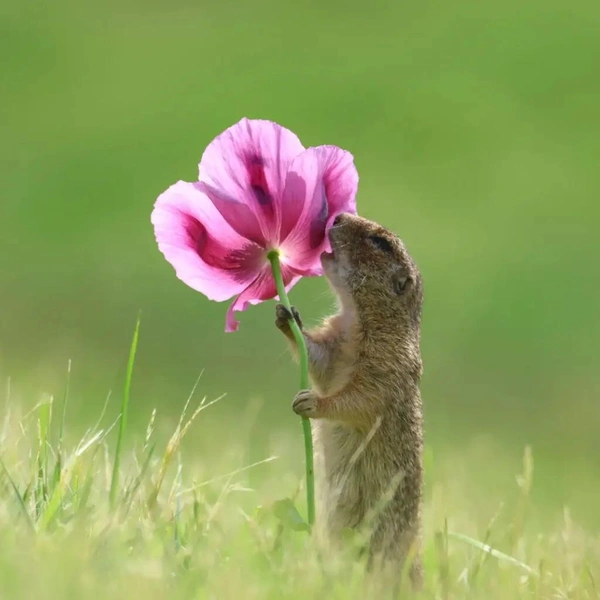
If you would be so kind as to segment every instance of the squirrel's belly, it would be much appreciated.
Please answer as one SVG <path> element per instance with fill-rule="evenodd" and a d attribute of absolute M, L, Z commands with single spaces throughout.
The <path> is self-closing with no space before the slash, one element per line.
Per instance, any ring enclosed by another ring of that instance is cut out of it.
<path fill-rule="evenodd" d="M 313 423 L 315 438 L 316 463 L 319 488 L 321 498 L 319 503 L 323 519 L 332 534 L 340 533 L 343 529 L 357 527 L 377 502 L 382 492 L 382 483 L 385 479 L 385 466 L 381 460 L 381 456 L 366 445 L 364 436 L 337 423 L 322 421 Z"/>

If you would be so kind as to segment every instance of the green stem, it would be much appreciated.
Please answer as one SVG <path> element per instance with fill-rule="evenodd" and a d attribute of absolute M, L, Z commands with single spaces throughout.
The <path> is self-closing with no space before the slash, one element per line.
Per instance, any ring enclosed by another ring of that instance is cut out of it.
<path fill-rule="evenodd" d="M 304 438 L 305 454 L 306 485 L 308 522 L 311 527 L 315 523 L 314 479 L 313 456 L 313 447 L 312 434 L 310 422 L 306 417 L 302 417 L 302 425 Z M 290 326 L 298 347 L 298 351 L 300 363 L 300 390 L 309 389 L 308 364 L 308 357 L 306 343 L 302 331 L 293 317 L 290 321 Z M 274 278 L 277 290 L 281 303 L 291 312 L 291 305 L 284 285 L 279 258 L 278 251 L 272 251 L 268 253 L 268 258 L 271 264 Z"/>

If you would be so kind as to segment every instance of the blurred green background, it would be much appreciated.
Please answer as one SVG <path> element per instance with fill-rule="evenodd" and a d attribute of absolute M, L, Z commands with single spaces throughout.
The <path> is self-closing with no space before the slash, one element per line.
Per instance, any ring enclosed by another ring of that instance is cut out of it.
<path fill-rule="evenodd" d="M 250 453 L 260 459 L 279 438 L 297 441 L 297 470 L 302 473 L 300 426 L 289 410 L 298 374 L 273 323 L 273 302 L 244 312 L 239 333 L 224 334 L 225 304 L 212 303 L 180 282 L 156 248 L 149 218 L 156 196 L 178 179 L 195 180 L 202 150 L 213 137 L 242 117 L 273 119 L 296 132 L 305 145 L 336 144 L 353 152 L 360 173 L 359 212 L 393 229 L 403 237 L 424 273 L 426 287 L 423 344 L 427 441 L 435 456 L 473 455 L 472 477 L 483 487 L 513 485 L 524 445 L 533 445 L 537 499 L 552 512 L 569 503 L 578 519 L 600 527 L 600 415 L 598 366 L 600 286 L 599 194 L 600 120 L 600 7 L 597 2 L 397 2 L 315 1 L 198 2 L 165 0 L 43 3 L 27 0 L 1 3 L 1 95 L 0 378 L 11 377 L 12 397 L 33 405 L 43 392 L 62 394 L 68 359 L 73 359 L 70 419 L 84 427 L 99 413 L 109 388 L 115 391 L 110 410 L 116 416 L 129 345 L 137 313 L 142 309 L 142 324 L 132 400 L 132 422 L 141 433 L 153 407 L 175 419 L 200 371 L 199 395 L 228 395 L 204 419 L 191 441 L 208 461 L 231 441 L 256 436 Z M 326 314 L 334 305 L 324 280 L 302 280 L 291 295 L 308 323 Z M 482 443 L 494 449 L 488 455 L 473 451 Z"/>

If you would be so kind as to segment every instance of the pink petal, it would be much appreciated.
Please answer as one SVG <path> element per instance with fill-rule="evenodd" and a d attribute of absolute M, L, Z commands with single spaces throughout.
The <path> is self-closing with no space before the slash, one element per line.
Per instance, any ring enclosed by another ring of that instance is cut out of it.
<path fill-rule="evenodd" d="M 226 193 L 203 182 L 197 182 L 197 188 L 209 197 L 212 203 L 223 218 L 233 230 L 243 237 L 248 239 L 260 246 L 266 247 L 267 243 L 266 238 L 263 232 L 263 227 L 252 207 L 227 195 Z"/>
<path fill-rule="evenodd" d="M 232 332 L 237 331 L 239 324 L 235 317 L 234 312 L 245 311 L 249 305 L 254 305 L 269 299 L 277 298 L 277 292 L 270 265 L 262 269 L 257 278 L 245 289 L 240 294 L 228 309 L 226 319 L 226 332 Z M 292 268 L 282 263 L 282 274 L 286 291 L 289 291 L 297 282 L 302 276 Z"/>
<path fill-rule="evenodd" d="M 294 133 L 271 121 L 243 119 L 213 139 L 204 152 L 199 167 L 199 181 L 207 186 L 205 190 L 223 216 L 239 234 L 265 247 L 277 243 L 279 238 L 280 205 L 288 169 L 293 159 L 305 149 Z M 248 207 L 243 216 L 240 204 Z"/>
<path fill-rule="evenodd" d="M 285 256 L 285 262 L 304 274 L 313 274 L 320 273 L 320 254 L 330 249 L 326 235 L 335 217 L 342 212 L 356 213 L 356 196 L 358 185 L 358 174 L 350 153 L 334 146 L 320 146 L 305 150 L 292 163 L 286 182 L 282 203 L 283 208 L 281 248 Z"/>
<path fill-rule="evenodd" d="M 237 233 L 222 216 L 206 194 L 202 192 L 199 185 L 180 181 L 169 188 L 157 199 L 151 217 L 160 251 L 175 269 L 178 278 L 194 289 L 202 293 L 212 300 L 223 301 L 243 291 L 257 276 L 267 261 L 266 254 L 262 248 Z"/>

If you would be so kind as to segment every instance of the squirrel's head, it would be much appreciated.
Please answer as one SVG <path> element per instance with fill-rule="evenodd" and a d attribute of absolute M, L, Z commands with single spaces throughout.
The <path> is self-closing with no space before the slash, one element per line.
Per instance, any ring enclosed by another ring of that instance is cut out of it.
<path fill-rule="evenodd" d="M 355 215 L 344 213 L 337 216 L 329 233 L 332 252 L 321 255 L 321 260 L 325 275 L 343 303 L 351 298 L 359 311 L 379 311 L 383 314 L 389 314 L 390 310 L 404 315 L 417 325 L 420 323 L 422 302 L 422 281 L 418 268 L 399 237 L 377 223 Z"/>

